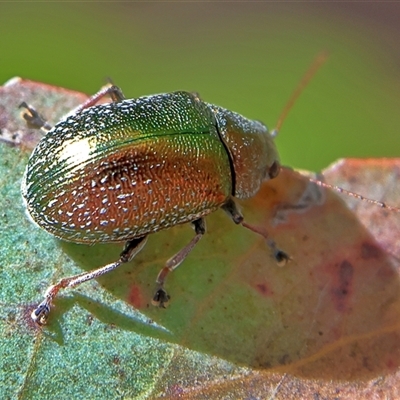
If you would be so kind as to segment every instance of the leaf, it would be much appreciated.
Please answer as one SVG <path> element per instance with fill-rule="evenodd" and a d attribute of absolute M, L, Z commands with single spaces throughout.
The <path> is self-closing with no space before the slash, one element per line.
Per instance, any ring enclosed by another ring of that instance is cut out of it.
<path fill-rule="evenodd" d="M 0 89 L 0 137 L 18 147 L 0 145 L 1 275 L 1 331 L 0 352 L 3 363 L 1 398 L 66 398 L 137 397 L 195 398 L 254 397 L 301 398 L 315 396 L 365 398 L 382 393 L 395 397 L 398 384 L 400 311 L 398 214 L 322 189 L 297 172 L 284 168 L 278 178 L 265 184 L 254 198 L 240 203 L 246 222 L 261 234 L 236 226 L 220 210 L 207 218 L 208 232 L 184 263 L 168 277 L 167 288 L 172 297 L 170 306 L 165 310 L 150 306 L 155 278 L 163 263 L 191 239 L 193 232 L 188 226 L 180 226 L 151 236 L 144 250 L 130 263 L 109 274 L 75 289 L 61 292 L 55 303 L 48 326 L 42 330 L 34 326 L 28 316 L 48 285 L 63 277 L 96 267 L 116 259 L 122 247 L 117 245 L 82 246 L 58 241 L 34 226 L 25 217 L 19 191 L 21 177 L 31 148 L 37 140 L 37 132 L 26 129 L 17 107 L 22 100 L 32 104 L 52 122 L 87 98 L 81 94 L 29 81 L 14 80 Z M 400 203 L 399 175 L 400 160 L 344 160 L 324 171 L 325 181 L 395 205 Z M 266 236 L 293 258 L 286 266 L 278 268 L 267 243 Z"/>

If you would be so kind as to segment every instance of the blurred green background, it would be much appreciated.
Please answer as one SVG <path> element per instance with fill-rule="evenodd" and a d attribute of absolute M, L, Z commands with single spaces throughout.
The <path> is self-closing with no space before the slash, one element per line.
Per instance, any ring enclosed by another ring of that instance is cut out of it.
<path fill-rule="evenodd" d="M 290 95 L 315 57 L 323 51 L 328 51 L 330 56 L 295 105 L 284 124 L 278 143 L 283 164 L 317 171 L 340 157 L 391 157 L 399 155 L 400 137 L 398 130 L 400 123 L 400 45 L 400 3 L 297 3 L 177 2 L 35 3 L 0 3 L 0 83 L 16 75 L 90 93 L 95 92 L 109 76 L 121 87 L 127 97 L 184 89 L 198 92 L 204 100 L 234 110 L 248 117 L 262 120 L 272 129 Z"/>

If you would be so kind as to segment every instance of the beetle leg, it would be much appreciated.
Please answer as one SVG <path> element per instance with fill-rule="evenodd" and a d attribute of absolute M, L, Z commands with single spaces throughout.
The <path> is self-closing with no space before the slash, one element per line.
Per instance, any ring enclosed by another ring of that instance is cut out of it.
<path fill-rule="evenodd" d="M 114 262 L 88 272 L 86 272 L 76 275 L 64 278 L 54 285 L 50 286 L 46 291 L 45 298 L 31 314 L 32 319 L 40 326 L 46 324 L 50 310 L 52 301 L 56 296 L 60 289 L 70 288 L 92 279 L 96 278 L 109 272 L 119 267 L 119 266 L 132 260 L 137 253 L 144 247 L 144 246 L 148 237 L 145 236 L 127 241 L 122 252 L 118 260 Z"/>
<path fill-rule="evenodd" d="M 22 113 L 22 116 L 25 120 L 29 128 L 34 129 L 42 129 L 46 132 L 52 128 L 50 124 L 35 110 L 35 108 L 29 105 L 25 102 L 22 102 L 19 106 L 19 108 L 23 108 L 27 110 Z"/>
<path fill-rule="evenodd" d="M 288 261 L 292 260 L 292 258 L 285 252 L 277 247 L 276 243 L 271 239 L 267 239 L 267 243 L 271 250 L 276 262 L 279 267 L 282 267 L 286 265 Z"/>
<path fill-rule="evenodd" d="M 85 109 L 94 105 L 101 99 L 106 96 L 110 96 L 113 102 L 120 102 L 125 99 L 121 89 L 117 86 L 113 85 L 108 85 L 102 88 L 83 103 L 67 114 L 70 115 L 80 112 Z M 19 108 L 23 108 L 28 111 L 24 111 L 22 115 L 26 122 L 29 128 L 34 129 L 42 129 L 46 132 L 52 128 L 52 127 L 35 109 L 35 108 L 23 101 L 19 106 Z"/>
<path fill-rule="evenodd" d="M 90 97 L 83 103 L 74 109 L 68 114 L 73 114 L 81 112 L 81 111 L 94 105 L 105 96 L 110 96 L 113 102 L 117 103 L 123 101 L 125 97 L 122 92 L 122 91 L 118 86 L 114 85 L 107 85 L 102 87 L 99 91 Z"/>
<path fill-rule="evenodd" d="M 225 204 L 221 207 L 232 219 L 236 224 L 240 224 L 244 227 L 254 232 L 263 236 L 266 240 L 267 244 L 270 248 L 278 266 L 284 266 L 287 262 L 291 260 L 290 256 L 285 252 L 277 247 L 276 243 L 271 239 L 269 239 L 267 233 L 243 221 L 243 217 L 238 208 L 235 202 L 232 198 L 229 198 Z"/>
<path fill-rule="evenodd" d="M 188 255 L 199 241 L 204 234 L 206 230 L 205 221 L 203 217 L 192 222 L 196 234 L 188 244 L 182 249 L 172 257 L 168 260 L 163 268 L 159 273 L 156 281 L 157 285 L 157 289 L 153 297 L 152 304 L 160 307 L 165 308 L 167 302 L 169 301 L 170 297 L 165 290 L 164 286 L 167 275 L 178 267 Z"/>
<path fill-rule="evenodd" d="M 278 266 L 284 266 L 289 261 L 293 259 L 285 252 L 277 247 L 276 243 L 271 239 L 269 237 L 268 232 L 255 226 L 251 225 L 244 221 L 242 221 L 241 225 L 249 230 L 262 236 L 266 239 L 267 244 L 270 248 L 273 256 Z"/>
<path fill-rule="evenodd" d="M 191 94 L 199 100 L 201 100 L 200 94 L 198 92 L 192 91 L 194 92 L 190 92 Z"/>

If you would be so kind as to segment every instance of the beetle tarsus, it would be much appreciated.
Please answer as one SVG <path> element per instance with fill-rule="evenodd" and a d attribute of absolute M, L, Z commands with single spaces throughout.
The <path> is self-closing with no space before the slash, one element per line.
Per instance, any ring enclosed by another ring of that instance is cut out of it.
<path fill-rule="evenodd" d="M 170 297 L 163 287 L 160 287 L 155 293 L 152 300 L 152 304 L 155 306 L 162 308 L 166 308 L 167 305 L 170 299 Z"/>
<path fill-rule="evenodd" d="M 23 109 L 27 110 L 22 113 L 22 115 L 26 122 L 29 128 L 34 129 L 43 129 L 46 131 L 50 130 L 52 128 L 50 124 L 31 106 L 26 103 L 27 102 L 22 102 L 19 106 L 19 108 L 23 108 Z"/>
<path fill-rule="evenodd" d="M 272 254 L 278 266 L 281 267 L 285 266 L 288 262 L 292 260 L 292 258 L 284 251 L 278 248 L 276 244 L 273 240 L 269 239 L 267 242 L 268 246 L 271 248 Z"/>
<path fill-rule="evenodd" d="M 114 85 L 112 86 L 111 86 L 109 90 L 109 94 L 112 100 L 117 103 L 123 101 L 125 98 L 122 91 L 118 86 Z"/>
<path fill-rule="evenodd" d="M 288 263 L 287 262 L 291 260 L 291 257 L 285 252 L 281 250 L 276 250 L 274 253 L 274 257 L 276 261 L 278 266 L 284 266 Z"/>
<path fill-rule="evenodd" d="M 48 316 L 50 312 L 50 304 L 49 299 L 45 299 L 42 303 L 39 304 L 37 308 L 33 311 L 32 310 L 31 316 L 32 320 L 40 326 L 44 326 L 47 322 Z"/>

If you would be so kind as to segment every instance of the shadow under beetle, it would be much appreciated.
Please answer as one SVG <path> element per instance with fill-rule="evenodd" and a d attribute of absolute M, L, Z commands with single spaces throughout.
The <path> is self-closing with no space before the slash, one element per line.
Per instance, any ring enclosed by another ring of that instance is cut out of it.
<path fill-rule="evenodd" d="M 219 208 L 224 209 L 236 224 L 242 223 L 243 219 L 233 198 L 249 198 L 257 193 L 263 180 L 276 177 L 280 169 L 279 157 L 271 134 L 263 124 L 217 106 L 203 102 L 197 95 L 183 91 L 142 97 L 135 99 L 125 99 L 120 88 L 108 85 L 51 128 L 32 107 L 23 102 L 24 116 L 29 125 L 47 130 L 30 157 L 22 183 L 22 193 L 30 217 L 39 226 L 62 240 L 89 244 L 111 242 L 125 242 L 125 246 L 118 260 L 94 270 L 62 279 L 47 289 L 44 300 L 32 313 L 32 319 L 40 325 L 46 324 L 52 302 L 60 289 L 74 286 L 104 274 L 131 260 L 143 248 L 148 234 L 180 224 L 190 222 L 195 229 L 195 236 L 184 248 L 166 262 L 158 275 L 153 304 L 164 307 L 170 298 L 164 288 L 166 276 L 181 263 L 205 233 L 204 217 Z M 273 242 L 269 241 L 278 261 L 286 261 L 289 256 L 275 248 Z M 108 104 L 95 105 L 106 94 L 114 101 Z"/>

